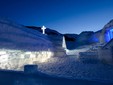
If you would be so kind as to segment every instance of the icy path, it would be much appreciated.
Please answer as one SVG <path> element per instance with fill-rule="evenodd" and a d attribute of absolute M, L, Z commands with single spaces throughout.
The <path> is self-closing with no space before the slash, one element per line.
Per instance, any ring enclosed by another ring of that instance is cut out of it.
<path fill-rule="evenodd" d="M 106 81 L 113 82 L 113 65 L 102 64 L 101 62 L 93 63 L 84 63 L 75 56 L 66 56 L 68 57 L 57 58 L 59 57 L 54 58 L 50 58 L 52 59 L 48 61 L 48 63 L 43 64 L 39 64 L 39 70 L 50 75 L 53 75 L 63 77 L 75 79 L 84 79 L 93 80 Z"/>
<path fill-rule="evenodd" d="M 0 85 L 112 85 L 113 83 L 108 82 L 110 83 L 98 81 L 91 81 L 79 79 L 72 80 L 64 78 L 61 78 L 50 76 L 43 74 L 36 73 L 34 74 L 28 74 L 21 72 L 7 71 L 0 71 Z"/>

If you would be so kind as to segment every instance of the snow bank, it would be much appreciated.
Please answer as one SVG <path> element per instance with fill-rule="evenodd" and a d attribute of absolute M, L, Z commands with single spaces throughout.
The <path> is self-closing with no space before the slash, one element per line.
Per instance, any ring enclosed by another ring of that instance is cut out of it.
<path fill-rule="evenodd" d="M 80 51 L 81 52 L 86 52 L 87 51 L 92 47 L 90 46 L 81 46 L 83 47 L 72 50 L 66 49 L 66 54 L 69 55 L 74 55 L 79 56 Z"/>
<path fill-rule="evenodd" d="M 91 80 L 102 81 L 113 82 L 113 65 L 109 65 L 101 63 L 102 62 L 94 63 L 84 63 L 75 56 L 68 56 L 64 58 L 53 58 L 49 59 L 49 62 L 44 64 L 38 64 L 39 68 L 39 72 L 40 71 L 44 73 L 48 73 L 47 74 L 56 76 L 61 77 L 63 77 L 71 79 L 84 79 Z"/>

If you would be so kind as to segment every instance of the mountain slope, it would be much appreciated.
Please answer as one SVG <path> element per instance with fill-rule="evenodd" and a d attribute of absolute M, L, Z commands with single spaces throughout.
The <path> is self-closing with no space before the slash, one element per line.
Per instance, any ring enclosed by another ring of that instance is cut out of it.
<path fill-rule="evenodd" d="M 62 35 L 62 34 L 55 30 L 49 29 L 51 28 L 46 28 L 45 33 L 48 35 Z M 36 30 L 42 33 L 41 27 L 31 26 L 26 26 L 27 28 Z"/>

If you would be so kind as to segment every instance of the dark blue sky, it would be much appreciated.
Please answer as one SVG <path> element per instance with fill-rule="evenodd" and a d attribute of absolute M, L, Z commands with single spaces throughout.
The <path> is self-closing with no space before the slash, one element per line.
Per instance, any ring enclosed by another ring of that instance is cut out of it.
<path fill-rule="evenodd" d="M 56 30 L 62 33 L 79 33 L 82 31 L 96 31 L 102 28 L 109 20 L 113 19 L 113 0 L 0 0 L 0 16 L 5 17 L 7 17 L 18 23 L 25 25 L 31 25 L 40 26 L 45 25 L 45 26 Z"/>

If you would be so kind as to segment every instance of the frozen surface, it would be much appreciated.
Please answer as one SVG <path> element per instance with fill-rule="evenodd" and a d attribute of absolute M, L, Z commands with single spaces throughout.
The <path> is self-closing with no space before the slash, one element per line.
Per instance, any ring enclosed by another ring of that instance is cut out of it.
<path fill-rule="evenodd" d="M 86 45 L 87 46 L 83 46 L 79 48 L 71 50 L 67 49 L 66 50 L 66 54 L 69 55 L 74 55 L 79 56 L 80 51 L 81 52 L 86 52 L 87 51 L 91 48 L 91 44 L 90 46 Z"/>
<path fill-rule="evenodd" d="M 74 79 L 84 79 L 93 80 L 106 81 L 113 82 L 113 65 L 111 65 L 105 64 L 99 61 L 96 62 L 98 63 L 89 63 L 91 62 L 87 63 L 87 62 L 85 63 L 80 60 L 80 59 L 75 56 L 66 56 L 68 57 L 60 58 L 52 58 L 48 60 L 51 60 L 47 63 L 40 65 L 39 63 L 39 70 L 43 72 L 51 75 L 55 75 L 57 76 L 69 78 Z"/>
<path fill-rule="evenodd" d="M 3 85 L 113 85 L 113 66 L 109 65 L 101 64 L 85 64 L 81 62 L 79 61 L 81 60 L 75 60 L 77 59 L 73 57 L 75 56 L 68 56 L 68 58 L 55 58 L 51 59 L 47 64 L 47 61 L 44 65 L 44 63 L 38 64 L 39 66 L 39 71 L 43 72 L 44 74 L 37 73 L 35 74 L 29 74 L 21 72 L 7 71 L 0 70 L 0 84 Z"/>
<path fill-rule="evenodd" d="M 28 74 L 21 72 L 17 72 L 11 71 L 13 72 L 9 71 L 0 71 L 0 85 L 112 85 L 113 83 L 107 82 L 103 81 L 105 82 L 99 81 L 91 81 L 83 79 L 78 79 L 72 80 L 64 78 L 63 78 L 52 76 L 47 75 L 39 73 L 33 74 Z"/>

